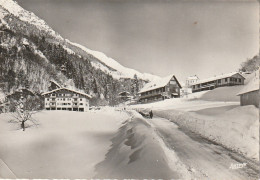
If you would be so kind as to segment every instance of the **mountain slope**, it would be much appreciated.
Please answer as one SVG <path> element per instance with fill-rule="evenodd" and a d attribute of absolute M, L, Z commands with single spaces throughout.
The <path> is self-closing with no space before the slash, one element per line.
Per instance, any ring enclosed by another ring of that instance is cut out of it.
<path fill-rule="evenodd" d="M 74 43 L 73 43 L 68 40 L 63 39 L 61 36 L 48 26 L 43 20 L 39 18 L 33 13 L 25 10 L 15 2 L 11 0 L 0 0 L 0 6 L 1 6 L 10 13 L 15 16 L 19 18 L 20 20 L 28 23 L 35 26 L 41 31 L 48 36 L 52 38 L 65 46 L 64 48 L 70 53 L 76 52 L 76 53 L 80 52 L 80 55 L 85 57 L 91 55 L 95 58 L 97 59 L 93 61 L 92 65 L 93 65 L 97 68 L 99 68 L 103 71 L 110 74 L 115 78 L 133 78 L 135 74 L 141 79 L 148 81 L 150 81 L 155 79 L 159 79 L 159 77 L 157 76 L 146 73 L 141 73 L 137 71 L 123 66 L 113 59 L 108 57 L 104 54 L 100 52 L 91 50 L 81 45 Z M 82 50 L 84 51 L 79 51 Z"/>
<path fill-rule="evenodd" d="M 117 98 L 118 92 L 125 91 L 129 91 L 133 95 L 142 87 L 145 82 L 155 79 L 159 79 L 159 77 L 143 73 L 124 67 L 114 60 L 99 52 L 90 50 L 85 47 L 62 38 L 59 34 L 54 31 L 42 20 L 30 12 L 25 10 L 12 0 L 0 0 L 0 88 L 5 93 L 13 93 L 17 88 L 27 86 L 33 91 L 42 92 L 48 90 L 48 80 L 54 80 L 68 87 L 78 89 L 93 96 L 95 102 L 109 103 L 113 104 L 117 103 Z"/>
<path fill-rule="evenodd" d="M 160 79 L 158 76 L 152 75 L 148 73 L 141 73 L 133 69 L 128 68 L 123 66 L 115 60 L 105 55 L 104 53 L 92 50 L 89 49 L 79 44 L 71 42 L 68 40 L 66 40 L 68 43 L 77 47 L 80 48 L 87 53 L 92 55 L 105 64 L 110 67 L 117 71 L 117 73 L 111 73 L 113 77 L 120 78 L 133 78 L 135 74 L 141 79 L 151 81 Z"/>

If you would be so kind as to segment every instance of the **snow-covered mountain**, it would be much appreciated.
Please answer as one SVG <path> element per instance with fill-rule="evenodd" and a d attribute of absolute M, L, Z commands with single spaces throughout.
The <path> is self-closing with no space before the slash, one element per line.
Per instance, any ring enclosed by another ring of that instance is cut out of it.
<path fill-rule="evenodd" d="M 35 15 L 35 14 L 24 9 L 16 2 L 12 0 L 0 0 L 0 20 L 10 13 L 21 20 L 34 26 L 40 31 L 47 36 L 52 37 L 55 42 L 63 45 L 65 50 L 69 53 L 74 53 L 80 56 L 87 57 L 92 56 L 91 61 L 92 66 L 99 69 L 117 79 L 124 78 L 128 78 L 133 79 L 134 75 L 136 74 L 138 78 L 143 79 L 141 80 L 151 81 L 160 79 L 160 77 L 151 74 L 145 73 L 141 73 L 133 69 L 128 68 L 123 66 L 115 60 L 105 55 L 104 53 L 92 50 L 89 49 L 79 44 L 70 42 L 70 41 L 63 38 L 49 26 L 48 26 L 46 22 Z M 3 24 L 6 21 L 2 21 Z"/>
<path fill-rule="evenodd" d="M 136 70 L 129 68 L 123 66 L 115 60 L 109 57 L 103 53 L 98 51 L 91 50 L 79 44 L 68 41 L 70 40 L 65 40 L 69 43 L 75 46 L 80 48 L 87 53 L 92 55 L 102 62 L 106 65 L 112 68 L 117 71 L 112 71 L 108 69 L 104 66 L 102 64 L 100 65 L 94 62 L 91 64 L 94 65 L 96 67 L 100 68 L 109 73 L 114 77 L 117 78 L 133 78 L 135 74 L 140 78 L 144 80 L 148 80 L 151 81 L 160 79 L 159 77 L 148 73 L 141 73 Z"/>

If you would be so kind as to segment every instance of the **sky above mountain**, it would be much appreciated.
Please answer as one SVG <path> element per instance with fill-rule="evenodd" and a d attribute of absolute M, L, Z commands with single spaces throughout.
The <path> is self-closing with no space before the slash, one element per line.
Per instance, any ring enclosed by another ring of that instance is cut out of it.
<path fill-rule="evenodd" d="M 205 78 L 222 73 L 226 73 L 237 70 L 242 62 L 258 53 L 259 47 L 259 9 L 257 1 L 249 1 L 245 2 L 241 1 L 212 1 L 208 2 L 204 1 L 146 0 L 51 0 L 17 0 L 18 4 L 26 9 L 33 12 L 38 16 L 46 21 L 51 27 L 65 38 L 83 45 L 91 49 L 103 52 L 123 65 L 137 70 L 161 76 L 165 76 L 174 73 L 182 82 L 188 76 L 197 74 L 201 78 Z"/>

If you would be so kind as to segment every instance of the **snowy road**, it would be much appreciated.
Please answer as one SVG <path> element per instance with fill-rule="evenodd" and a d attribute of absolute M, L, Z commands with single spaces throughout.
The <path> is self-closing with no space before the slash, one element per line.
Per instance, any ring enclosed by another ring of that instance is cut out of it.
<path fill-rule="evenodd" d="M 219 179 L 258 179 L 255 170 L 251 169 L 250 163 L 243 161 L 243 158 L 236 154 L 218 145 L 212 143 L 190 132 L 185 132 L 172 122 L 166 119 L 158 117 L 154 117 L 156 118 L 149 120 L 154 127 L 159 136 L 162 138 L 167 147 L 171 150 L 175 151 L 180 160 L 184 163 L 191 174 L 193 178 L 204 179 L 202 178 Z M 247 163 L 247 165 L 243 167 L 243 163 Z"/>

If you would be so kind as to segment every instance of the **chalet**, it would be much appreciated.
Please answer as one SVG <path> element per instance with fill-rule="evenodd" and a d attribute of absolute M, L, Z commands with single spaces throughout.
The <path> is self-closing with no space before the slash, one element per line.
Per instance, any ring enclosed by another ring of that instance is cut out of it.
<path fill-rule="evenodd" d="M 118 94 L 119 99 L 121 99 L 123 101 L 131 100 L 133 98 L 130 94 L 129 92 L 125 91 L 121 92 Z"/>
<path fill-rule="evenodd" d="M 254 76 L 249 82 L 237 95 L 240 96 L 240 104 L 241 106 L 250 105 L 254 105 L 259 108 L 259 104 L 260 100 L 259 95 L 260 97 L 259 90 L 259 70 L 253 73 L 255 74 Z"/>
<path fill-rule="evenodd" d="M 89 101 L 91 98 L 91 96 L 87 94 L 77 91 L 66 88 L 60 88 L 41 94 L 44 96 L 45 100 L 44 104 L 46 110 L 59 110 L 78 111 L 85 111 L 89 110 Z"/>
<path fill-rule="evenodd" d="M 162 100 L 172 98 L 176 98 L 180 97 L 180 90 L 181 86 L 177 79 L 174 75 L 170 75 L 157 81 L 148 83 L 137 93 L 140 95 L 139 102 L 144 103 Z"/>
<path fill-rule="evenodd" d="M 206 79 L 197 81 L 197 82 L 191 85 L 193 94 L 195 92 L 197 92 L 207 90 L 211 90 L 217 88 L 217 87 L 230 86 L 239 85 L 243 85 L 244 83 L 245 78 L 239 73 L 237 72 L 231 72 L 233 73 L 224 74 L 216 76 Z"/>
<path fill-rule="evenodd" d="M 197 75 L 193 75 L 195 76 L 190 76 L 186 78 L 185 84 L 182 86 L 181 93 L 181 97 L 183 97 L 187 96 L 187 95 L 192 93 L 192 90 L 191 85 L 197 82 L 199 79 Z"/>
<path fill-rule="evenodd" d="M 193 84 L 194 84 L 199 81 L 199 79 L 197 75 L 193 75 L 195 76 L 190 76 L 186 79 L 185 86 L 188 87 L 189 87 Z"/>

